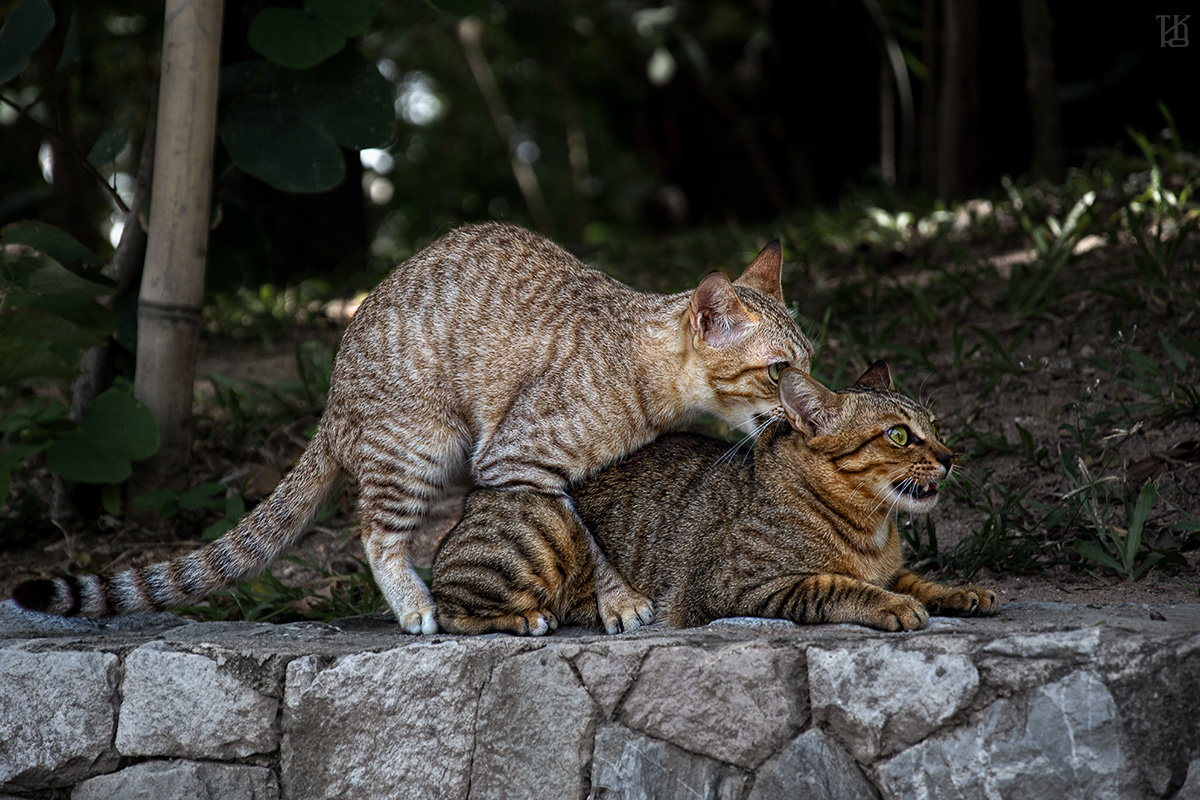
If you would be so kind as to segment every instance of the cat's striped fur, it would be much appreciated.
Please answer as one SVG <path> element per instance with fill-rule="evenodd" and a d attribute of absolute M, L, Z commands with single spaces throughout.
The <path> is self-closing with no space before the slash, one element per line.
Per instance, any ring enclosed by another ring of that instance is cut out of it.
<path fill-rule="evenodd" d="M 909 630 L 925 626 L 929 614 L 994 614 L 998 607 L 994 593 L 977 587 L 951 588 L 926 581 L 903 568 L 896 512 L 925 513 L 935 505 L 938 484 L 950 474 L 954 456 L 938 439 L 928 410 L 890 389 L 889 369 L 881 362 L 866 372 L 856 385 L 835 394 L 797 370 L 785 369 L 779 387 L 788 422 L 775 423 L 757 442 L 750 462 L 728 457 L 728 444 L 695 435 L 668 435 L 571 489 L 581 521 L 570 538 L 550 524 L 504 525 L 514 508 L 511 498 L 479 491 L 467 498 L 475 512 L 443 540 L 433 565 L 433 589 L 442 626 L 450 632 L 479 633 L 494 630 L 541 635 L 561 622 L 594 626 L 598 623 L 584 523 L 608 558 L 636 590 L 651 596 L 668 625 L 686 627 L 733 615 L 784 618 L 804 623 L 854 622 L 886 630 Z M 569 519 L 569 513 L 544 501 L 540 507 L 522 512 L 534 518 Z M 488 526 L 473 525 L 491 516 Z"/>
<path fill-rule="evenodd" d="M 298 536 L 342 472 L 357 479 L 362 540 L 375 578 L 404 631 L 429 633 L 436 630 L 430 594 L 410 566 L 408 540 L 447 485 L 468 474 L 476 484 L 522 497 L 543 496 L 557 502 L 567 487 L 698 413 L 711 412 L 748 431 L 778 409 L 776 361 L 807 370 L 813 349 L 784 308 L 780 283 L 781 253 L 778 243 L 769 244 L 734 283 L 720 274 L 709 275 L 692 291 L 669 295 L 641 293 L 587 267 L 548 240 L 511 225 L 491 223 L 454 230 L 394 270 L 360 306 L 344 336 L 337 355 L 326 410 L 311 444 L 277 489 L 227 535 L 196 552 L 108 577 L 90 576 L 24 583 L 13 594 L 24 607 L 64 614 L 102 615 L 183 605 L 261 569 Z M 609 630 L 635 626 L 651 614 L 649 602 L 633 591 L 598 557 L 600 614 Z"/>

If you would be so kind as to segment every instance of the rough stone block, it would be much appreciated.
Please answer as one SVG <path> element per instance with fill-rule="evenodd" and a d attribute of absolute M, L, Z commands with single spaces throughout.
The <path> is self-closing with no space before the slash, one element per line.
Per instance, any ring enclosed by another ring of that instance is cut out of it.
<path fill-rule="evenodd" d="M 116 766 L 117 755 L 111 746 L 114 727 L 118 664 L 117 655 L 101 652 L 53 651 L 35 653 L 16 648 L 0 649 L 0 787 L 12 789 L 64 786 Z"/>
<path fill-rule="evenodd" d="M 1114 699 L 1097 673 L 1080 672 L 1016 698 L 999 700 L 976 715 L 966 727 L 940 733 L 878 765 L 879 784 L 886 798 L 907 799 L 936 797 L 997 798 L 1008 800 L 1125 800 L 1143 796 L 1131 786 L 1135 778 Z"/>
<path fill-rule="evenodd" d="M 781 798 L 803 798 L 807 800 L 878 800 L 880 794 L 866 778 L 853 758 L 832 739 L 819 729 L 812 729 L 799 736 L 783 748 L 757 771 L 749 800 L 777 800 Z"/>
<path fill-rule="evenodd" d="M 278 748 L 279 735 L 276 724 L 280 699 L 263 692 L 256 677 L 234 669 L 224 669 L 213 657 L 174 650 L 164 643 L 153 642 L 136 649 L 126 659 L 116 743 L 122 755 L 175 756 L 216 759 L 245 757 L 253 754 L 272 752 Z"/>
<path fill-rule="evenodd" d="M 288 799 L 371 797 L 383 787 L 403 787 L 405 796 L 427 798 L 465 798 L 469 786 L 474 739 L 472 724 L 481 690 L 489 671 L 487 663 L 470 657 L 471 649 L 457 642 L 417 643 L 378 653 L 363 653 L 342 658 L 323 670 L 315 656 L 293 660 L 287 670 L 281 782 Z"/>
<path fill-rule="evenodd" d="M 573 662 L 579 673 L 585 687 L 599 706 L 606 718 L 611 718 L 618 704 L 625 694 L 636 676 L 649 645 L 642 643 L 614 639 L 613 642 L 583 650 L 574 657 Z"/>
<path fill-rule="evenodd" d="M 1185 782 L 1176 794 L 1174 795 L 1173 800 L 1200 800 L 1200 758 L 1197 758 L 1190 762 L 1187 772 Z"/>
<path fill-rule="evenodd" d="M 616 724 L 601 726 L 596 733 L 592 769 L 592 796 L 606 800 L 734 800 L 742 795 L 742 789 L 747 779 L 745 773 L 710 759 L 695 755 L 662 741 L 651 738 Z"/>
<path fill-rule="evenodd" d="M 1154 796 L 1169 796 L 1172 786 L 1178 786 L 1188 772 L 1190 760 L 1200 754 L 1200 649 L 1185 647 L 1167 651 L 1155 640 L 1140 640 L 1136 649 L 1122 653 L 1129 675 L 1116 680 L 1109 678 L 1107 682 L 1116 702 L 1138 771 Z"/>
<path fill-rule="evenodd" d="M 570 667 L 552 648 L 546 648 L 508 658 L 496 665 L 484 689 L 474 723 L 475 743 L 470 785 L 472 798 L 505 800 L 578 797 L 584 793 L 596 708 Z M 459 720 L 459 726 L 470 728 L 468 720 Z"/>
<path fill-rule="evenodd" d="M 139 763 L 115 773 L 95 777 L 80 784 L 71 793 L 71 800 L 166 800 L 214 800 L 279 800 L 279 786 L 274 774 L 269 768 L 235 764 L 175 760 Z"/>
<path fill-rule="evenodd" d="M 882 753 L 891 752 L 921 740 L 970 703 L 979 685 L 979 674 L 969 658 L 963 655 L 924 652 L 881 643 L 857 648 L 828 650 L 814 647 L 808 650 L 808 677 L 814 721 L 829 729 L 861 763 L 869 763 Z"/>
<path fill-rule="evenodd" d="M 764 760 L 804 722 L 806 693 L 797 650 L 781 646 L 752 642 L 715 647 L 681 646 L 654 649 L 648 654 L 636 682 L 623 703 L 620 717 L 631 727 L 694 752 L 750 768 Z"/>

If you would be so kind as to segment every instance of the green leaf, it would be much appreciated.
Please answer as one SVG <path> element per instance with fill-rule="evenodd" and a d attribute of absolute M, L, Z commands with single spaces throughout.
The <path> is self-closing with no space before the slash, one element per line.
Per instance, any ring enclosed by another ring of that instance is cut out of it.
<path fill-rule="evenodd" d="M 381 4 L 381 0 L 308 0 L 305 4 L 306 10 L 326 23 L 346 37 L 360 36 L 366 31 L 377 10 Z"/>
<path fill-rule="evenodd" d="M 304 69 L 315 65 L 338 52 L 345 46 L 345 37 L 321 19 L 302 9 L 282 8 L 266 8 L 254 17 L 250 24 L 247 39 L 252 48 L 272 62 L 288 68 Z"/>
<path fill-rule="evenodd" d="M 108 281 L 100 275 L 92 275 L 86 278 L 75 274 L 56 262 L 45 259 L 38 269 L 28 276 L 27 288 L 34 293 L 44 295 L 82 295 L 90 297 L 111 294 L 115 288 L 100 281 Z"/>
<path fill-rule="evenodd" d="M 209 482 L 198 485 L 186 491 L 179 496 L 179 504 L 181 509 L 188 511 L 196 511 L 207 510 L 223 506 L 224 500 L 217 497 L 224 492 L 224 488 L 221 484 Z"/>
<path fill-rule="evenodd" d="M 157 450 L 159 442 L 157 424 L 148 409 L 127 392 L 112 388 L 100 394 L 87 410 L 78 430 L 55 441 L 46 451 L 47 468 L 66 479 L 79 482 L 108 484 L 122 482 L 132 474 L 131 462 L 149 457 Z"/>
<path fill-rule="evenodd" d="M 113 517 L 120 516 L 123 506 L 121 489 L 118 485 L 110 484 L 101 491 L 101 503 L 106 512 Z"/>
<path fill-rule="evenodd" d="M 1149 518 L 1153 505 L 1158 500 L 1158 493 L 1153 483 L 1147 483 L 1141 490 L 1132 513 L 1127 531 L 1123 556 L 1128 573 L 1136 558 L 1141 546 L 1145 525 Z"/>
<path fill-rule="evenodd" d="M 83 329 L 97 336 L 106 336 L 114 331 L 114 313 L 100 305 L 91 295 L 67 294 L 40 295 L 21 291 L 16 291 L 8 294 L 4 299 L 3 308 L 8 309 L 28 309 L 40 311 L 66 319 Z"/>
<path fill-rule="evenodd" d="M 225 502 L 225 514 L 226 518 L 232 521 L 238 520 L 245 515 L 245 505 L 243 497 L 239 493 L 235 492 L 227 496 Z"/>
<path fill-rule="evenodd" d="M 150 457 L 157 451 L 159 444 L 159 434 L 156 421 L 147 407 L 130 394 L 115 388 L 110 388 L 98 396 L 87 409 L 81 424 L 81 431 L 97 449 L 126 460 L 137 461 Z"/>
<path fill-rule="evenodd" d="M 46 452 L 46 465 L 51 471 L 68 480 L 87 483 L 116 483 L 126 480 L 132 473 L 130 461 L 97 448 L 92 440 L 80 431 L 57 440 Z"/>
<path fill-rule="evenodd" d="M 426 5 L 438 10 L 442 14 L 460 17 L 471 16 L 480 16 L 486 12 L 488 5 L 487 0 L 426 0 Z"/>
<path fill-rule="evenodd" d="M 44 222 L 28 220 L 9 224 L 0 231 L 0 242 L 7 244 L 24 244 L 49 256 L 59 262 L 66 263 L 77 260 L 92 267 L 104 264 L 99 257 L 70 234 Z"/>
<path fill-rule="evenodd" d="M 279 68 L 263 60 L 257 59 L 230 64 L 221 68 L 219 76 L 219 99 L 222 104 L 230 101 L 237 95 L 251 88 L 251 84 L 261 80 L 268 82 L 275 80 L 275 76 L 279 73 Z"/>
<path fill-rule="evenodd" d="M 47 346 L 39 346 L 31 347 L 27 341 L 20 340 L 0 341 L 0 385 L 14 385 L 24 380 L 37 379 L 66 379 L 75 376 L 75 367 Z"/>
<path fill-rule="evenodd" d="M 165 518 L 173 515 L 179 511 L 178 493 L 169 489 L 156 489 L 141 493 L 132 499 L 132 504 L 135 508 L 149 512 Z"/>
<path fill-rule="evenodd" d="M 1171 361 L 1181 372 L 1185 372 L 1187 369 L 1188 356 L 1183 353 L 1179 348 L 1175 346 L 1165 334 L 1160 332 L 1159 338 L 1165 353 Z"/>
<path fill-rule="evenodd" d="M 83 332 L 75 325 L 61 317 L 33 309 L 17 308 L 0 312 L 0 340 L 24 339 L 32 343 L 31 346 L 39 344 L 51 344 L 82 348 L 91 347 L 100 344 L 100 339 Z"/>
<path fill-rule="evenodd" d="M 127 137 L 127 128 L 115 128 L 107 131 L 99 137 L 88 154 L 87 160 L 94 167 L 99 168 L 114 161 L 126 145 Z"/>
<path fill-rule="evenodd" d="M 301 193 L 326 191 L 338 185 L 344 177 L 345 167 L 342 151 L 330 136 L 321 132 L 287 105 L 275 102 L 264 102 L 261 95 L 243 95 L 230 104 L 220 125 L 220 138 L 238 168 L 283 191 Z"/>
<path fill-rule="evenodd" d="M 1084 558 L 1107 567 L 1118 573 L 1123 572 L 1122 564 L 1112 557 L 1108 552 L 1095 542 L 1081 542 L 1077 541 L 1075 544 L 1076 551 Z"/>
<path fill-rule="evenodd" d="M 348 49 L 315 68 L 299 74 L 294 97 L 299 101 L 298 110 L 314 126 L 347 148 L 358 149 L 382 146 L 392 138 L 395 128 L 394 89 L 372 62 L 356 50 Z"/>
<path fill-rule="evenodd" d="M 45 0 L 25 0 L 9 15 L 0 31 L 0 86 L 20 74 L 28 64 L 31 56 L 54 26 L 55 16 L 50 4 Z"/>
<path fill-rule="evenodd" d="M 60 58 L 55 71 L 57 75 L 61 75 L 64 71 L 82 62 L 79 27 L 79 15 L 76 9 L 71 14 Z"/>
<path fill-rule="evenodd" d="M 201 538 L 206 541 L 210 541 L 219 538 L 230 530 L 234 525 L 234 521 L 227 519 L 221 519 L 212 523 L 204 528 L 201 533 Z"/>

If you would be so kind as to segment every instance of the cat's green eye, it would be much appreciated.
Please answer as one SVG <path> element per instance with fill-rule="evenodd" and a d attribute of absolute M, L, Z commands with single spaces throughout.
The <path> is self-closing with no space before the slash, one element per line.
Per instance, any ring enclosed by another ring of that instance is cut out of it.
<path fill-rule="evenodd" d="M 768 376 L 773 383 L 778 383 L 784 369 L 788 367 L 788 362 L 775 362 L 767 366 Z"/>
<path fill-rule="evenodd" d="M 910 439 L 910 434 L 908 429 L 903 426 L 896 426 L 887 430 L 886 434 L 890 441 L 901 447 L 908 446 Z"/>

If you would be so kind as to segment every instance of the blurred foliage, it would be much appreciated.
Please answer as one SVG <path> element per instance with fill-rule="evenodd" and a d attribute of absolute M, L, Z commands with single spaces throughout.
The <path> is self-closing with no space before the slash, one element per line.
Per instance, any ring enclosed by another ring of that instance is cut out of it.
<path fill-rule="evenodd" d="M 8 500 L 12 473 L 26 459 L 43 452 L 47 469 L 67 481 L 116 485 L 130 477 L 133 462 L 150 457 L 158 448 L 158 430 L 152 415 L 132 395 L 128 382 L 120 383 L 101 393 L 77 420 L 71 417 L 62 391 L 54 392 L 56 383 L 74 377 L 85 349 L 100 345 L 113 330 L 116 316 L 96 300 L 112 291 L 110 282 L 85 266 L 73 273 L 59 262 L 96 264 L 99 259 L 70 235 L 42 223 L 20 223 L 0 229 L 0 405 L 5 411 L 0 423 L 0 506 Z M 106 506 L 120 505 L 115 492 L 105 495 Z"/>

